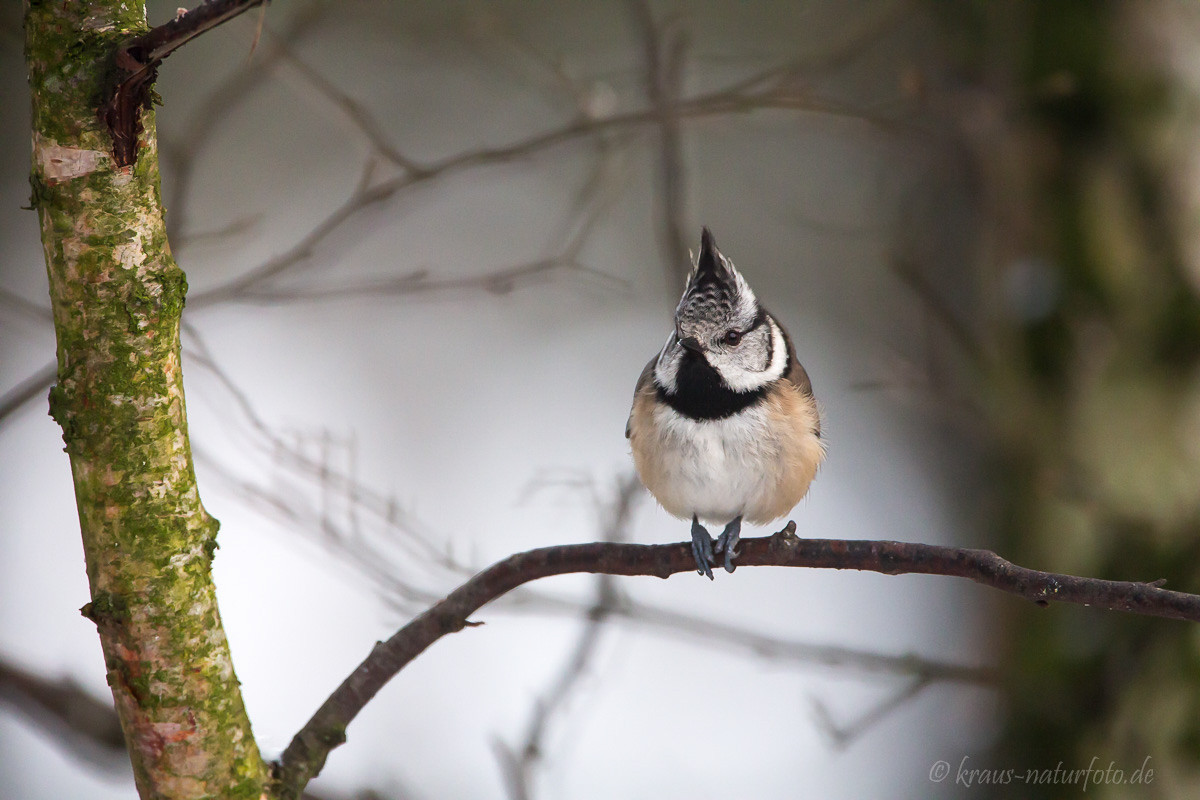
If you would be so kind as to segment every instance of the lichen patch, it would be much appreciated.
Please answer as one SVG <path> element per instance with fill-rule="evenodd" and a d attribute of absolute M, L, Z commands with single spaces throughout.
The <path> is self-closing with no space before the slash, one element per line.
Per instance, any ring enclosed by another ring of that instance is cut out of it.
<path fill-rule="evenodd" d="M 134 269 L 140 266 L 147 260 L 147 256 L 141 244 L 141 237 L 137 234 L 134 241 L 118 244 L 114 249 L 114 259 L 126 269 Z"/>

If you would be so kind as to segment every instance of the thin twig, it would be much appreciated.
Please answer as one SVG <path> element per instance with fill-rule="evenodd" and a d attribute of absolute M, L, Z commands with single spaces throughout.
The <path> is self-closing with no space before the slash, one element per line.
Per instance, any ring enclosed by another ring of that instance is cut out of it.
<path fill-rule="evenodd" d="M 385 495 L 343 473 L 334 471 L 306 455 L 299 446 L 288 443 L 258 413 L 247 395 L 222 368 L 193 326 L 182 323 L 190 345 L 185 358 L 213 372 L 257 437 L 257 448 L 273 454 L 301 477 L 324 476 L 338 491 L 353 497 L 353 505 L 384 525 L 386 548 L 364 532 L 345 530 L 328 520 L 321 524 L 313 523 L 317 512 L 299 500 L 303 493 L 289 494 L 277 486 L 268 490 L 235 477 L 218 459 L 208 457 L 204 448 L 197 448 L 197 458 L 210 463 L 213 477 L 226 481 L 231 489 L 260 511 L 267 511 L 293 530 L 305 532 L 374 583 L 394 611 L 411 616 L 441 598 L 441 591 L 417 587 L 406 574 L 413 557 L 392 552 L 397 544 L 412 539 L 424 548 L 417 560 L 426 567 L 436 564 L 447 571 L 446 576 L 465 581 L 475 570 L 432 548 L 433 537 L 391 496 Z M 765 658 L 873 675 L 925 676 L 931 680 L 992 685 L 999 680 L 993 669 L 937 660 L 914 654 L 888 654 L 843 646 L 786 639 L 756 631 L 743 624 L 729 625 L 709 618 L 643 603 L 622 593 L 605 605 L 605 614 L 670 635 L 714 647 L 738 649 Z M 595 601 L 571 600 L 525 588 L 507 594 L 499 608 L 520 613 L 553 614 L 588 617 L 595 613 Z M 631 471 L 620 481 L 622 493 L 639 484 Z M 605 540 L 619 540 L 615 520 L 606 522 Z M 580 479 L 573 485 L 594 490 L 592 481 Z"/>
<path fill-rule="evenodd" d="M 647 0 L 633 0 L 631 10 L 640 30 L 646 64 L 646 94 L 654 113 L 659 135 L 659 168 L 662 235 L 668 292 L 674 294 L 682 288 L 690 269 L 684 229 L 686 225 L 686 179 L 679 108 L 683 93 L 684 62 L 687 40 L 679 26 L 668 19 L 659 29 Z"/>
<path fill-rule="evenodd" d="M 193 39 L 256 6 L 264 4 L 268 0 L 206 0 L 202 4 L 147 32 L 131 39 L 115 51 L 114 62 L 122 77 L 113 87 L 100 110 L 100 115 L 112 134 L 114 161 L 119 168 L 136 163 L 138 137 L 142 131 L 141 112 L 149 108 L 151 101 L 151 88 L 157 76 L 157 70 L 162 61 L 177 49 Z"/>
<path fill-rule="evenodd" d="M 189 297 L 189 307 L 196 308 L 223 302 L 236 302 L 247 299 L 266 300 L 295 299 L 284 292 L 282 296 L 268 287 L 271 281 L 300 264 L 310 262 L 319 245 L 337 231 L 341 230 L 366 209 L 383 205 L 403 191 L 441 176 L 482 166 L 517 160 L 578 139 L 650 124 L 659 120 L 655 109 L 644 109 L 592 119 L 574 119 L 560 126 L 504 146 L 466 151 L 429 164 L 414 164 L 415 173 L 406 171 L 395 178 L 360 187 L 343 203 L 287 250 L 223 285 Z M 677 102 L 673 112 L 680 120 L 751 112 L 771 108 L 785 108 L 856 120 L 889 129 L 911 126 L 889 119 L 872 115 L 829 101 L 766 90 L 758 93 L 741 94 L 722 89 Z"/>
<path fill-rule="evenodd" d="M 228 122 L 233 112 L 264 83 L 282 57 L 282 51 L 277 48 L 267 48 L 243 68 L 232 73 L 200 102 L 178 129 L 178 139 L 170 140 L 164 136 L 164 130 L 159 130 L 159 156 L 173 179 L 167 204 L 168 241 L 182 245 L 179 234 L 185 228 L 193 192 L 194 175 L 202 152 L 220 138 L 215 135 L 219 127 Z M 320 30 L 333 13 L 337 0 L 322 0 L 301 5 L 288 20 L 283 32 L 272 32 L 273 40 L 294 47 L 312 33 Z"/>
<path fill-rule="evenodd" d="M 513 555 L 484 570 L 373 649 L 369 655 L 315 713 L 287 747 L 274 769 L 281 797 L 294 798 L 321 769 L 330 751 L 345 741 L 345 728 L 392 677 L 442 636 L 467 628 L 469 616 L 486 604 L 525 583 L 548 576 L 575 573 L 668 576 L 696 569 L 690 544 L 642 545 L 603 542 L 542 548 Z M 795 536 L 795 523 L 790 523 L 774 536 L 743 540 L 739 566 L 774 566 L 864 570 L 892 575 L 910 573 L 958 576 L 1046 605 L 1053 600 L 1147 615 L 1200 622 L 1200 595 L 1172 591 L 1147 583 L 1111 581 L 1043 572 L 1014 565 L 990 551 L 903 542 L 802 539 Z"/>
<path fill-rule="evenodd" d="M 760 658 L 790 661 L 813 666 L 838 669 L 841 675 L 847 670 L 873 675 L 899 675 L 920 677 L 929 680 L 988 686 L 998 684 L 1000 675 L 989 667 L 967 665 L 934 659 L 914 654 L 889 654 L 859 648 L 784 639 L 755 631 L 742 624 L 728 624 L 715 620 L 626 599 L 614 612 L 624 618 L 639 624 L 654 626 L 664 633 L 701 641 L 724 648 L 734 647 L 745 650 Z"/>
<path fill-rule="evenodd" d="M 917 676 L 903 687 L 849 723 L 837 723 L 826 705 L 818 698 L 811 698 L 811 704 L 818 729 L 822 731 L 835 749 L 843 749 L 886 717 L 913 699 L 932 683 L 932 679 L 926 676 Z"/>
<path fill-rule="evenodd" d="M 982 366 L 985 361 L 985 354 L 976 336 L 965 321 L 960 318 L 940 292 L 922 271 L 919 264 L 912 258 L 896 258 L 891 265 L 894 272 L 920 300 L 951 338 L 977 365 Z"/>
<path fill-rule="evenodd" d="M 417 166 L 399 152 L 378 122 L 362 105 L 321 73 L 298 56 L 284 38 L 269 35 L 265 40 L 273 51 L 273 55 L 279 59 L 322 98 L 335 107 L 364 138 L 373 150 L 401 169 L 411 172 L 417 170 Z"/>
<path fill-rule="evenodd" d="M 127 769 L 129 764 L 119 718 L 111 701 L 100 700 L 70 679 L 55 680 L 0 662 L 0 703 L 7 703 L 52 735 L 56 741 L 82 760 L 108 771 Z"/>

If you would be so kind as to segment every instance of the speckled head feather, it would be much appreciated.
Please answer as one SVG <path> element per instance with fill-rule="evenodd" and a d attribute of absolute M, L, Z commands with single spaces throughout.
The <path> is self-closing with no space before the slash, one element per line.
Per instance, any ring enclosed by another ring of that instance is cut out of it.
<path fill-rule="evenodd" d="M 709 229 L 703 229 L 699 255 L 675 314 L 675 326 L 656 362 L 653 372 L 656 384 L 672 407 L 694 418 L 714 418 L 729 415 L 761 399 L 767 386 L 786 375 L 790 354 L 785 335 L 760 304 L 744 278 L 718 249 Z"/>
<path fill-rule="evenodd" d="M 745 280 L 733 264 L 718 249 L 712 234 L 706 226 L 702 231 L 700 251 L 675 315 L 678 327 L 685 328 L 702 320 L 705 327 L 715 329 L 751 325 L 758 311 L 757 299 Z"/>

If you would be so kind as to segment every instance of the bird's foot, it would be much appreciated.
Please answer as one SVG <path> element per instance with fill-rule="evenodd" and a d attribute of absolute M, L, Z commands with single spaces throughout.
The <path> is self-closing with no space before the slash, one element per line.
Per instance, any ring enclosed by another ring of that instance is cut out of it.
<path fill-rule="evenodd" d="M 692 541 L 692 551 L 695 558 L 699 574 L 707 576 L 711 581 L 714 577 L 710 566 L 714 563 L 713 548 L 713 541 L 707 530 L 699 523 L 698 518 L 694 515 L 691 529 Z"/>
<path fill-rule="evenodd" d="M 737 555 L 736 546 L 740 540 L 740 528 L 743 517 L 739 516 L 727 524 L 723 532 L 717 539 L 713 548 L 714 553 L 724 553 L 724 569 L 731 574 L 736 569 L 732 561 Z"/>

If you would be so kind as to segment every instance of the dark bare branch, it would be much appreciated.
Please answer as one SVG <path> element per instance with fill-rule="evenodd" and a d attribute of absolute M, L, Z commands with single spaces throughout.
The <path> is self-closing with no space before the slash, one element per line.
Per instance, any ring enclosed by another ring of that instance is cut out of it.
<path fill-rule="evenodd" d="M 152 101 L 151 88 L 157 76 L 157 69 L 164 59 L 187 42 L 252 8 L 264 4 L 268 0 L 206 0 L 201 5 L 176 17 L 172 20 L 130 40 L 118 48 L 114 57 L 119 79 L 100 110 L 100 115 L 112 134 L 114 159 L 118 167 L 126 167 L 136 162 L 137 140 L 142 131 L 141 112 L 149 108 Z"/>
<path fill-rule="evenodd" d="M 321 769 L 330 751 L 345 741 L 345 729 L 372 697 L 407 664 L 444 635 L 467 628 L 469 616 L 484 605 L 527 582 L 548 576 L 575 573 L 654 576 L 664 578 L 696 569 L 689 544 L 641 545 L 603 542 L 542 548 L 513 555 L 481 572 L 385 641 L 377 644 L 370 654 L 324 703 L 284 751 L 274 770 L 282 798 L 294 798 Z M 804 539 L 795 536 L 795 524 L 791 522 L 774 536 L 744 540 L 738 562 L 742 566 L 773 566 L 860 570 L 892 575 L 909 573 L 960 576 L 1047 606 L 1052 601 L 1079 604 L 1146 615 L 1200 622 L 1200 595 L 1171 591 L 1149 583 L 1111 581 L 1043 572 L 1014 565 L 990 551 L 904 542 Z"/>
<path fill-rule="evenodd" d="M 211 229 L 182 233 L 173 239 L 178 242 L 178 249 L 182 249 L 212 242 L 223 242 L 243 235 L 253 231 L 259 224 L 262 218 L 262 214 L 252 214 L 231 221 L 223 225 Z"/>
<path fill-rule="evenodd" d="M 135 50 L 144 62 L 161 61 L 185 44 L 195 38 L 252 8 L 265 4 L 269 0 L 205 0 L 200 5 L 177 16 L 167 23 L 160 25 L 137 37 L 125 45 L 126 51 Z"/>
<path fill-rule="evenodd" d="M 411 615 L 438 601 L 443 592 L 417 585 L 407 567 L 413 563 L 445 570 L 440 580 L 465 580 L 475 571 L 431 546 L 434 537 L 392 497 L 363 484 L 354 485 L 350 476 L 305 454 L 304 448 L 271 429 L 232 377 L 223 370 L 194 327 L 185 322 L 188 360 L 214 372 L 254 434 L 254 447 L 269 454 L 300 479 L 321 477 L 323 490 L 353 496 L 356 507 L 381 525 L 386 534 L 372 536 L 321 517 L 315 508 L 298 500 L 305 492 L 260 487 L 237 477 L 218 459 L 208 457 L 205 448 L 197 448 L 196 456 L 210 465 L 213 475 L 256 510 L 269 514 L 294 531 L 308 535 L 377 586 L 389 606 L 399 614 Z M 709 647 L 739 650 L 762 658 L 862 674 L 925 677 L 931 680 L 994 686 L 999 678 L 993 669 L 932 659 L 915 654 L 886 654 L 858 648 L 780 638 L 756 630 L 642 602 L 622 593 L 604 603 L 604 613 L 609 617 Z M 557 614 L 588 618 L 595 613 L 597 602 L 568 599 L 524 587 L 505 596 L 501 609 L 516 613 Z M 620 483 L 638 485 L 632 471 Z M 612 522 L 608 522 L 604 539 L 613 540 Z M 596 489 L 590 480 L 581 480 L 578 487 Z"/>

